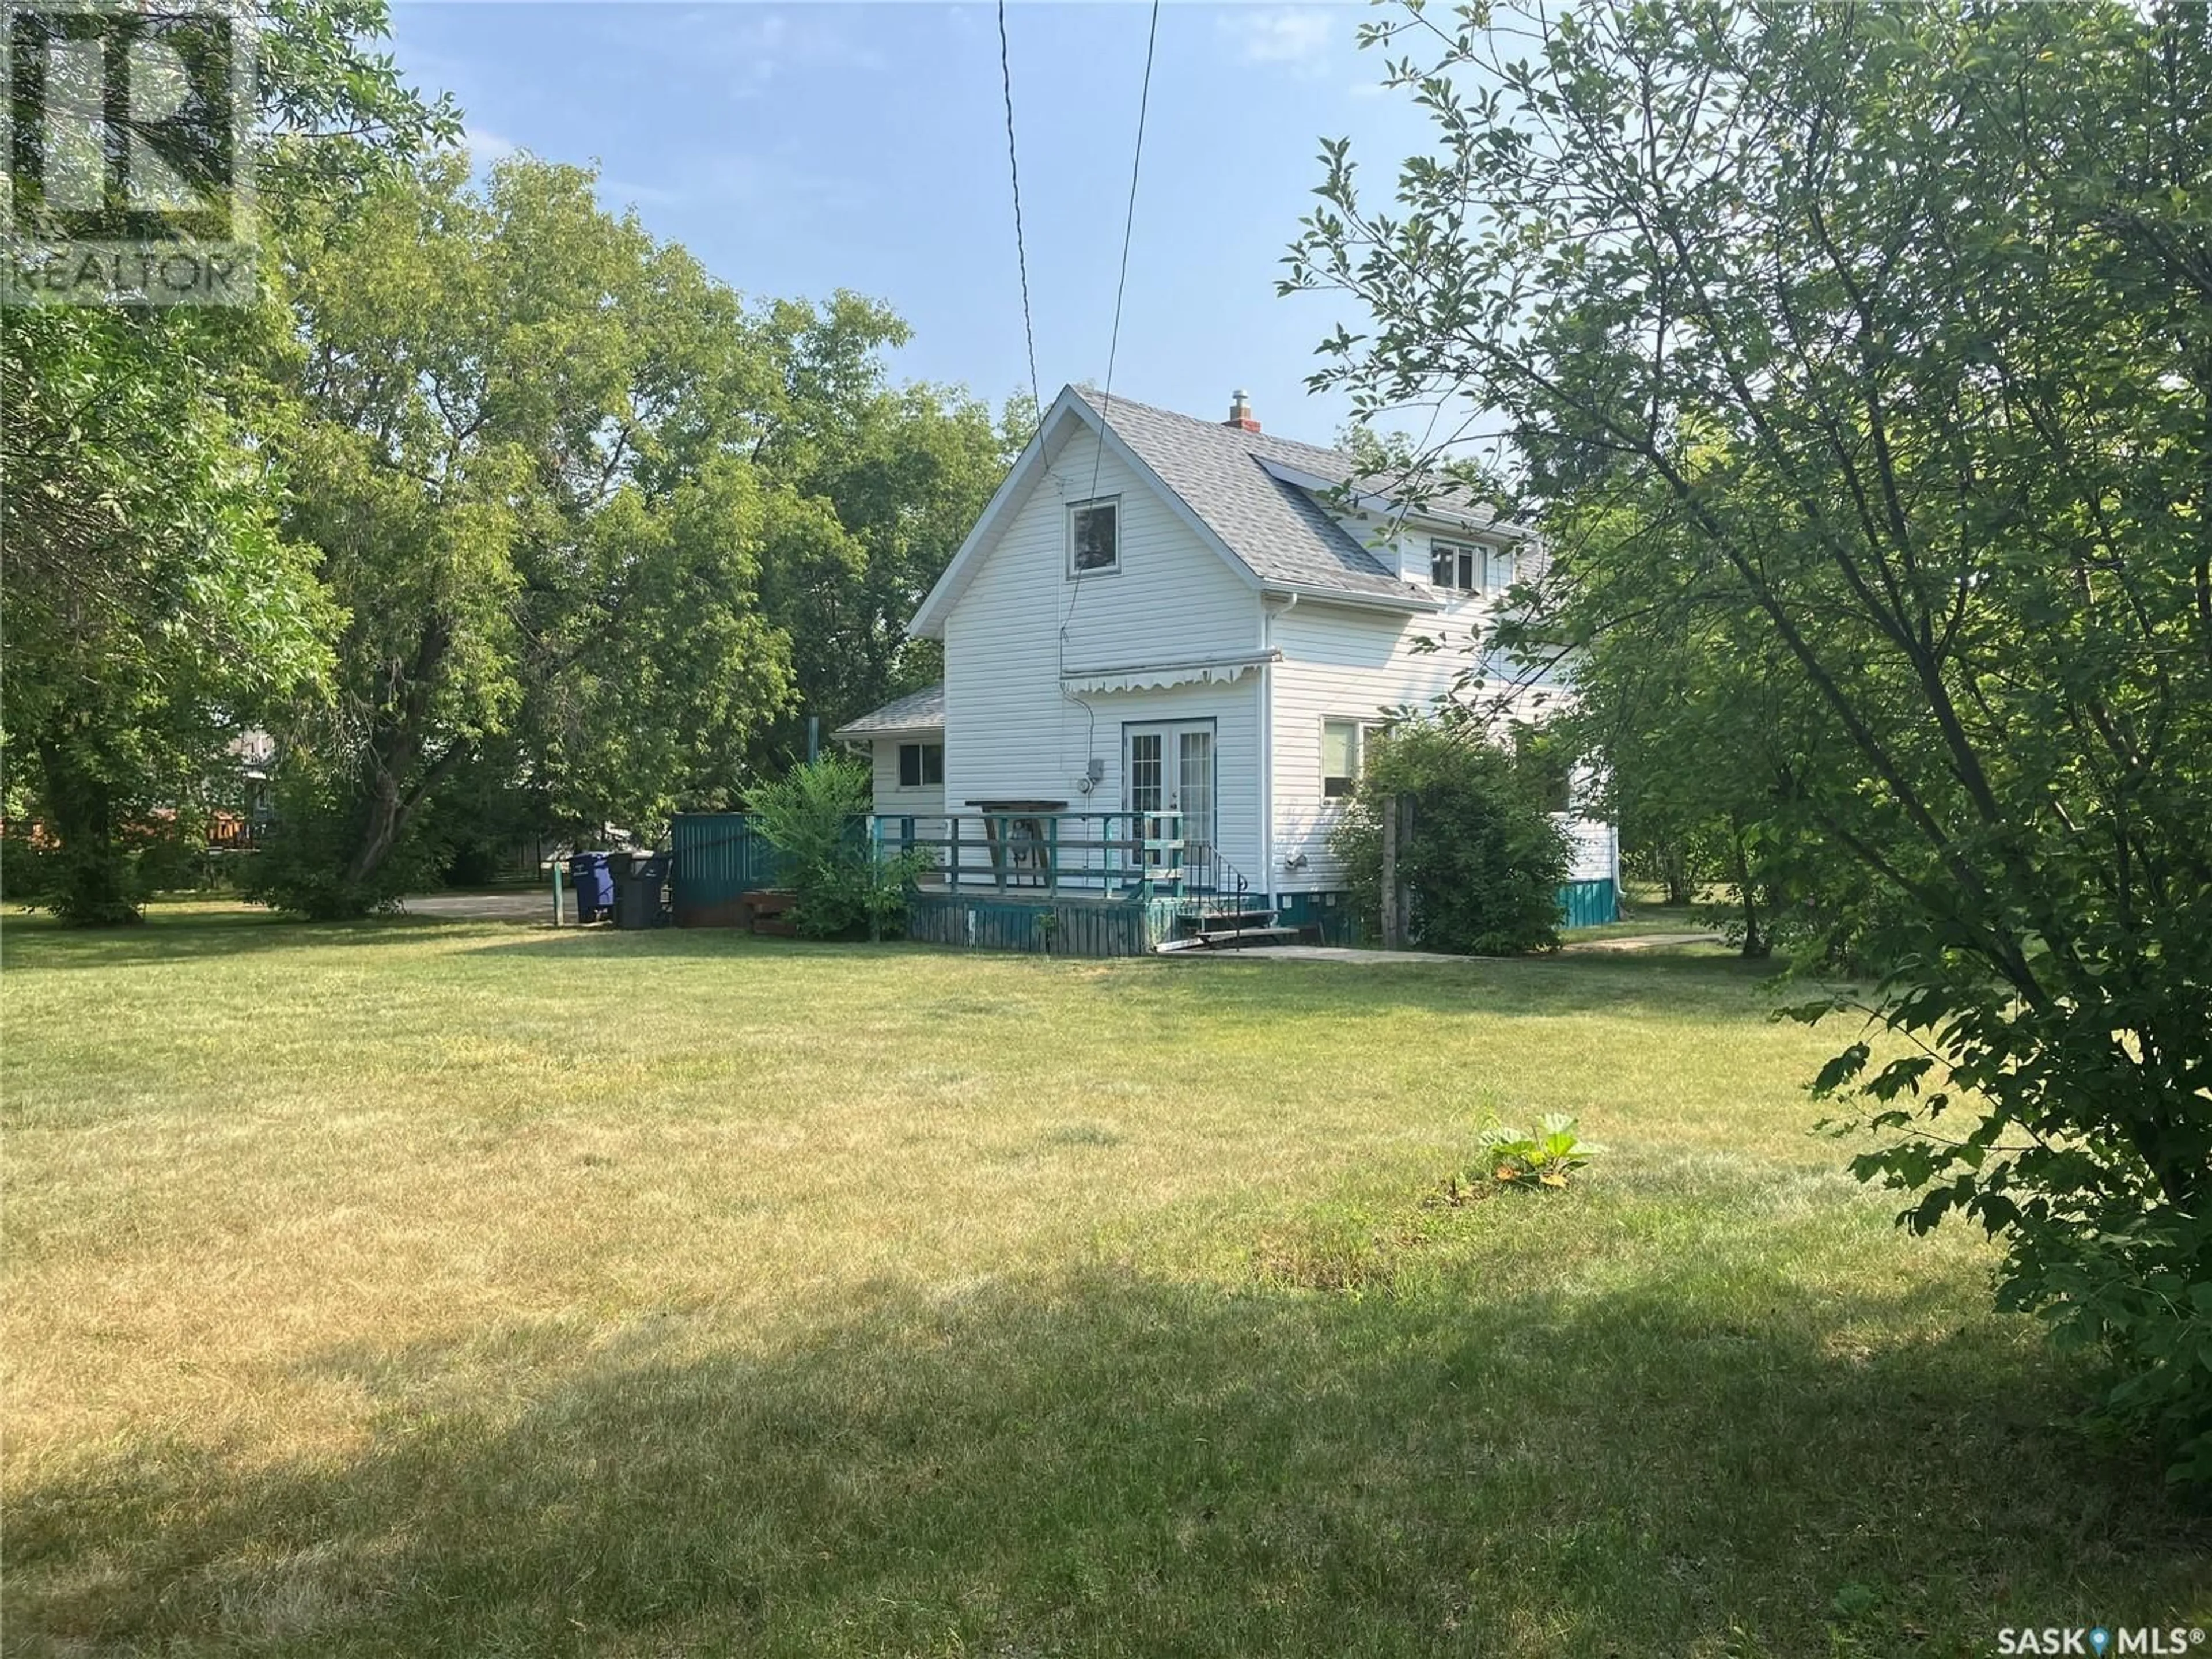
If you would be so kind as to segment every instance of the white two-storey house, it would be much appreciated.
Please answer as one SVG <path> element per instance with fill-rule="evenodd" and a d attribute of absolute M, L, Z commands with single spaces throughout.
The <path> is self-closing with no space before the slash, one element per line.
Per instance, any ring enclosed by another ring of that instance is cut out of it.
<path fill-rule="evenodd" d="M 1489 620 L 1524 559 L 1540 556 L 1528 537 L 1447 489 L 1409 508 L 1376 493 L 1346 453 L 1265 435 L 1240 392 L 1225 422 L 1208 422 L 1066 387 L 909 625 L 944 644 L 944 682 L 848 723 L 835 736 L 873 752 L 876 812 L 926 842 L 1007 834 L 1012 812 L 1031 839 L 1085 813 L 1172 814 L 1194 884 L 1238 893 L 1284 925 L 1338 934 L 1345 884 L 1328 834 L 1359 769 L 1362 746 L 1391 710 L 1432 705 L 1469 666 L 1468 636 Z M 1565 900 L 1575 920 L 1611 919 L 1616 895 L 1616 842 L 1605 824 L 1574 819 L 1577 861 Z M 1503 669 L 1492 688 L 1519 718 L 1536 719 L 1568 693 L 1559 683 Z"/>

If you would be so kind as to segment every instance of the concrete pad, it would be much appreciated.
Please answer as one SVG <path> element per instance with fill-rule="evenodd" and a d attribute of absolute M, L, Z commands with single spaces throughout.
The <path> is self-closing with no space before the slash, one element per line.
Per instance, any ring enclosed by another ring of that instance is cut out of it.
<path fill-rule="evenodd" d="M 1501 959 L 1411 951 L 1389 951 L 1321 945 L 1291 945 L 1238 949 L 1187 949 L 1156 953 L 1163 957 L 1177 959 L 1329 961 L 1366 966 L 1446 963 Z"/>
<path fill-rule="evenodd" d="M 1495 961 L 1522 961 L 1540 958 L 1534 957 L 1497 957 L 1415 951 L 1389 951 L 1319 945 L 1296 945 L 1241 949 L 1182 949 L 1156 953 L 1179 958 L 1238 959 L 1271 959 L 1339 962 L 1369 967 Z M 1561 954 L 1591 953 L 1629 953 L 1667 946 L 1721 942 L 1717 933 L 1637 936 L 1568 944 L 1562 947 Z"/>

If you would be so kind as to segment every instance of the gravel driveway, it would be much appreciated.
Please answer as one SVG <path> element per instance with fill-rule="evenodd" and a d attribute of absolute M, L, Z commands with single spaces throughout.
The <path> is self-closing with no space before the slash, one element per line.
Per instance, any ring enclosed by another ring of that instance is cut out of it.
<path fill-rule="evenodd" d="M 550 883 L 547 888 L 528 892 L 516 891 L 487 894 L 459 894 L 411 896 L 404 901 L 403 910 L 405 915 L 448 919 L 492 920 L 550 924 L 552 919 Z M 574 896 L 563 892 L 564 913 L 568 921 L 575 918 Z"/>

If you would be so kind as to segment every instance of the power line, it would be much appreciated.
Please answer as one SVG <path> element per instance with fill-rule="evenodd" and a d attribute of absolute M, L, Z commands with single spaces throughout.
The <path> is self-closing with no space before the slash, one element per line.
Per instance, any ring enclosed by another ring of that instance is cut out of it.
<path fill-rule="evenodd" d="M 1146 60 L 1131 175 L 1107 369 L 1103 396 L 1102 419 L 1110 418 L 1110 401 L 1133 223 L 1161 0 L 1152 0 Z M 1097 489 L 1099 461 L 1103 459 L 1103 442 L 1094 455 L 1093 495 Z"/>
<path fill-rule="evenodd" d="M 1010 172 L 1025 337 L 1035 416 L 1041 421 L 1043 412 L 1037 373 L 1019 185 L 1005 0 L 999 0 L 997 9 Z"/>
<path fill-rule="evenodd" d="M 1111 390 L 1116 359 L 1149 101 L 1149 91 L 1154 61 L 1161 0 L 1152 0 L 1136 132 L 1107 368 L 1101 407 L 1101 428 L 1094 445 L 1094 469 L 1089 495 L 1096 500 L 1103 463 L 1105 427 L 1110 420 Z M 1086 755 L 1096 748 L 1097 713 L 1091 702 L 1066 690 L 1065 656 L 1073 619 L 1082 588 L 1082 570 L 1075 571 L 1068 603 L 1059 633 L 1057 651 L 1063 696 L 1084 708 L 1087 718 Z M 1115 531 L 1118 544 L 1121 530 L 1117 512 Z"/>

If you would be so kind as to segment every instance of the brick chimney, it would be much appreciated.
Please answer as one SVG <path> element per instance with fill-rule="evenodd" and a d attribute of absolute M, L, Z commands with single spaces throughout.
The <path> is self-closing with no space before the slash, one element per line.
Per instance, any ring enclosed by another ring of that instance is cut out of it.
<path fill-rule="evenodd" d="M 1229 417 L 1223 424 L 1255 434 L 1261 432 L 1261 424 L 1253 415 L 1247 391 L 1238 390 L 1233 393 L 1233 400 Z"/>

